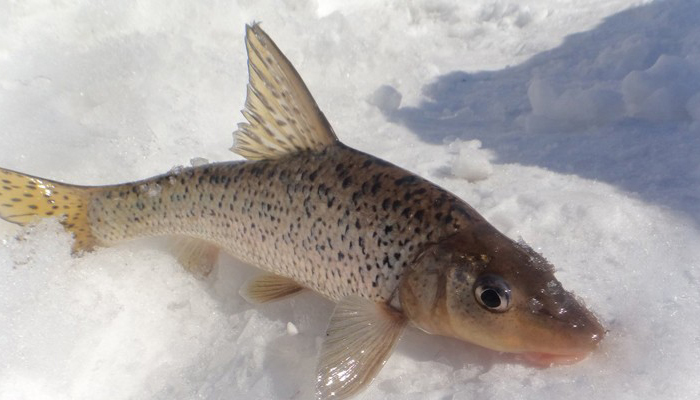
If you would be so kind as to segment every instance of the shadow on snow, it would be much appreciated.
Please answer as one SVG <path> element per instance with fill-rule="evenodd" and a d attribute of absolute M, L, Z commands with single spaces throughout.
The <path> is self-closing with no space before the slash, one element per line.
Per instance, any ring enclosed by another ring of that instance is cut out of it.
<path fill-rule="evenodd" d="M 426 142 L 440 143 L 456 139 L 478 139 L 497 154 L 497 162 L 536 165 L 556 172 L 576 174 L 588 179 L 604 181 L 636 194 L 643 200 L 676 210 L 696 223 L 700 221 L 700 26 L 696 21 L 700 11 L 700 2 L 689 0 L 668 0 L 633 8 L 609 17 L 593 30 L 568 36 L 560 46 L 537 55 L 520 65 L 498 71 L 469 73 L 461 71 L 445 74 L 423 88 L 425 99 L 419 107 L 379 108 L 389 120 L 405 126 Z"/>

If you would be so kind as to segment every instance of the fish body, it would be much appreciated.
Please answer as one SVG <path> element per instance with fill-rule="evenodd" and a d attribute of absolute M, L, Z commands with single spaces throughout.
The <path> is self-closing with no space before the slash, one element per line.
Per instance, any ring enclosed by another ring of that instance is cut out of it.
<path fill-rule="evenodd" d="M 334 301 L 353 295 L 377 301 L 388 301 L 394 294 L 405 269 L 431 241 L 439 240 L 459 230 L 485 220 L 464 202 L 442 189 L 411 173 L 375 157 L 336 143 L 318 152 L 301 152 L 273 160 L 221 163 L 191 168 L 130 184 L 103 188 L 93 194 L 87 209 L 92 233 L 101 245 L 109 245 L 142 236 L 180 235 L 207 240 L 239 258 L 268 272 L 290 278 Z"/>
<path fill-rule="evenodd" d="M 74 250 L 82 251 L 147 236 L 176 237 L 179 260 L 195 273 L 208 274 L 220 249 L 266 272 L 245 285 L 244 296 L 254 302 L 273 301 L 308 288 L 337 303 L 321 350 L 316 383 L 317 398 L 347 398 L 364 388 L 381 369 L 408 322 L 430 333 L 455 337 L 493 349 L 524 354 L 529 359 L 544 364 L 578 360 L 595 348 L 605 332 L 594 316 L 554 278 L 552 267 L 541 255 L 501 234 L 470 206 L 451 193 L 410 172 L 340 142 L 291 64 L 259 26 L 253 25 L 247 33 L 250 81 L 244 115 L 248 122 L 240 124 L 233 150 L 250 161 L 226 162 L 176 170 L 146 180 L 119 185 L 92 187 L 68 185 L 0 168 L 0 218 L 25 225 L 39 217 L 60 217 L 63 225 L 75 236 Z"/>

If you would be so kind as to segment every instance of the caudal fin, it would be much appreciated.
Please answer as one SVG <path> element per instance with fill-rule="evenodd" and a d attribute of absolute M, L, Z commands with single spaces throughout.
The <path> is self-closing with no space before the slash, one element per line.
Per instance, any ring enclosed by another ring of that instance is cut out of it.
<path fill-rule="evenodd" d="M 92 233 L 88 219 L 87 210 L 92 188 L 64 184 L 0 168 L 0 218 L 21 225 L 25 225 L 41 218 L 58 217 L 63 226 L 74 235 L 75 241 L 73 247 L 73 251 L 91 250 L 96 244 L 96 240 Z"/>

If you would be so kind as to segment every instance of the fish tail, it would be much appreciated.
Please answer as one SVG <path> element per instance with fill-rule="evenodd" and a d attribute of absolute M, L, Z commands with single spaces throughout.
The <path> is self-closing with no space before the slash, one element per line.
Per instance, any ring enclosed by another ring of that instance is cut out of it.
<path fill-rule="evenodd" d="M 65 184 L 0 168 L 0 218 L 21 225 L 25 225 L 43 218 L 58 217 L 65 229 L 73 234 L 75 240 L 73 246 L 74 252 L 91 250 L 98 242 L 92 233 L 88 216 L 88 205 L 95 188 Z"/>

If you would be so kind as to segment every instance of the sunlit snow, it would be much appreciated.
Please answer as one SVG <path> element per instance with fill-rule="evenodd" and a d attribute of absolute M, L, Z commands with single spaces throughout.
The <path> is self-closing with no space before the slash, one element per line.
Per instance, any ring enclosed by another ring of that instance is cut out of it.
<path fill-rule="evenodd" d="M 247 77 L 243 24 L 258 21 L 294 63 L 343 142 L 412 170 L 461 196 L 508 236 L 525 241 L 555 264 L 558 278 L 597 313 L 609 331 L 599 351 L 576 365 L 543 369 L 527 366 L 514 357 L 409 329 L 378 378 L 358 399 L 700 399 L 700 23 L 700 2 L 693 0 L 640 1 L 636 0 L 316 1 L 80 1 L 27 0 L 0 4 L 0 166 L 51 179 L 86 185 L 132 181 L 165 172 L 177 165 L 238 159 L 229 149 L 244 101 Z M 250 306 L 238 294 L 241 284 L 257 271 L 225 256 L 210 277 L 202 281 L 182 270 L 163 243 L 150 239 L 72 257 L 69 237 L 55 220 L 24 229 L 0 220 L 0 399 L 308 399 L 313 393 L 315 361 L 333 305 L 310 292 L 270 305 Z M 147 187 L 148 194 L 158 195 L 159 188 Z"/>

